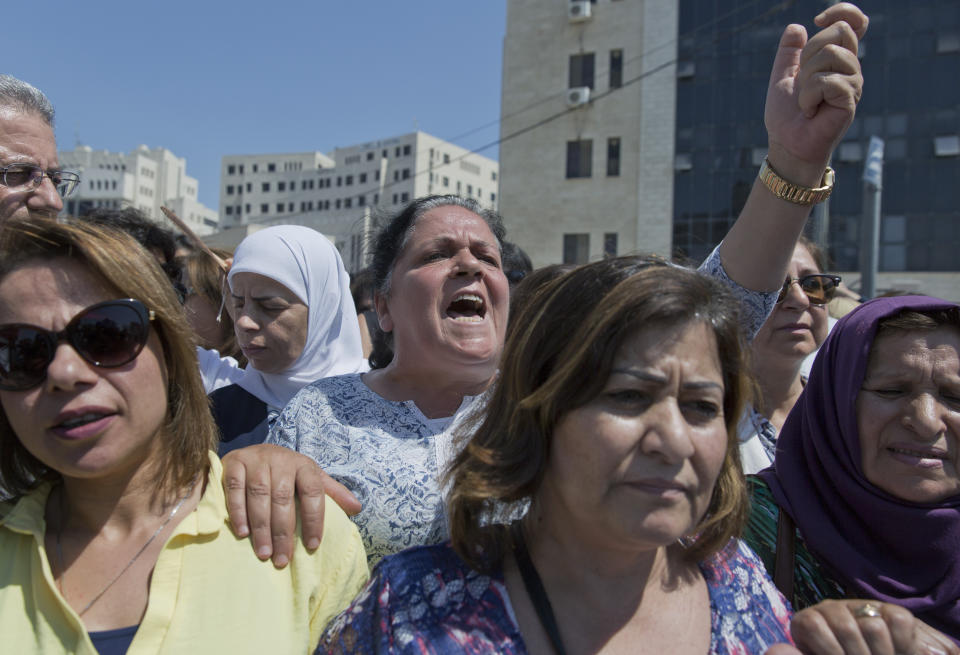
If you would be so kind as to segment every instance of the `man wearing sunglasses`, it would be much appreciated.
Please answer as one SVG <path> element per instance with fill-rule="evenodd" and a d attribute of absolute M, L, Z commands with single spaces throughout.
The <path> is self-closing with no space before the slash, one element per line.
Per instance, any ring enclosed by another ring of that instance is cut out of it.
<path fill-rule="evenodd" d="M 62 199 L 74 190 L 79 182 L 79 175 L 59 169 L 56 143 L 53 130 L 54 110 L 46 96 L 33 86 L 9 75 L 0 75 L 0 224 L 13 217 L 40 216 L 56 217 L 63 207 Z"/>

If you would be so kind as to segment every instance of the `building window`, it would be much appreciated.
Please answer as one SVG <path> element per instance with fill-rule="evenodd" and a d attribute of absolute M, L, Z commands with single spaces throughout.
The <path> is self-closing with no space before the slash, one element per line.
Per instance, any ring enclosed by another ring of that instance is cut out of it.
<path fill-rule="evenodd" d="M 242 164 L 238 166 L 238 171 L 240 175 L 244 174 L 244 165 Z"/>
<path fill-rule="evenodd" d="M 229 176 L 230 175 L 234 175 L 236 171 L 236 167 L 233 165 L 229 165 L 227 171 Z"/>
<path fill-rule="evenodd" d="M 348 197 L 344 199 L 344 207 L 347 208 L 351 208 L 352 204 L 352 199 Z"/>
<path fill-rule="evenodd" d="M 232 215 L 233 213 L 233 207 L 231 206 L 226 206 L 225 211 L 226 215 Z"/>
<path fill-rule="evenodd" d="M 367 182 L 367 174 L 365 173 L 361 173 L 359 174 L 358 183 L 362 184 Z"/>
<path fill-rule="evenodd" d="M 268 166 L 268 172 L 274 172 L 276 171 L 276 167 L 274 163 L 268 163 L 267 168 Z"/>
<path fill-rule="evenodd" d="M 490 196 L 490 202 L 492 203 L 496 201 L 496 195 L 495 193 L 491 193 Z"/>
<path fill-rule="evenodd" d="M 266 214 L 269 212 L 269 208 L 268 204 L 265 203 L 260 205 L 260 210 L 261 214 Z"/>
<path fill-rule="evenodd" d="M 269 192 L 270 190 L 270 183 L 268 182 L 264 182 L 266 183 L 262 183 L 262 192 Z"/>
<path fill-rule="evenodd" d="M 246 191 L 248 192 L 252 192 L 252 183 L 246 183 Z"/>
<path fill-rule="evenodd" d="M 405 192 L 404 191 L 401 195 L 401 202 L 405 203 L 409 201 L 409 193 Z"/>
<path fill-rule="evenodd" d="M 399 170 L 395 170 L 394 173 L 393 177 L 394 181 L 399 181 Z"/>
<path fill-rule="evenodd" d="M 245 212 L 246 214 L 250 214 L 251 212 L 251 206 L 248 202 L 245 206 Z"/>
<path fill-rule="evenodd" d="M 621 87 L 623 82 L 623 53 L 622 49 L 615 49 L 610 51 L 609 78 L 609 87 L 612 89 Z"/>
<path fill-rule="evenodd" d="M 276 209 L 277 213 L 283 213 L 284 209 L 284 204 L 282 203 L 277 203 L 276 205 Z"/>
<path fill-rule="evenodd" d="M 353 184 L 353 175 L 347 175 L 345 180 L 345 184 L 349 186 Z"/>
<path fill-rule="evenodd" d="M 588 178 L 592 176 L 592 140 L 583 140 L 579 141 L 567 141 L 566 178 Z"/>
<path fill-rule="evenodd" d="M 398 145 L 395 149 L 395 157 L 400 157 L 401 155 L 401 147 L 399 146 Z"/>
<path fill-rule="evenodd" d="M 960 136 L 956 135 L 935 136 L 934 143 L 934 153 L 936 157 L 944 157 L 960 155 Z"/>
<path fill-rule="evenodd" d="M 398 202 L 398 194 L 394 193 L 392 196 L 392 200 L 393 204 L 397 204 Z"/>
<path fill-rule="evenodd" d="M 253 164 L 252 166 L 252 170 L 254 173 L 258 172 L 258 166 L 257 164 Z"/>
<path fill-rule="evenodd" d="M 383 149 L 382 152 L 382 158 L 388 158 L 388 151 L 387 149 Z"/>
<path fill-rule="evenodd" d="M 284 182 L 280 181 L 282 182 L 278 182 L 278 192 L 282 192 L 286 190 L 286 186 Z"/>
<path fill-rule="evenodd" d="M 380 179 L 380 172 L 381 171 L 377 170 L 375 172 L 375 181 L 379 181 Z"/>
<path fill-rule="evenodd" d="M 402 179 L 409 179 L 410 175 L 410 170 L 409 168 L 405 168 L 402 172 Z"/>
<path fill-rule="evenodd" d="M 618 234 L 614 232 L 615 233 L 604 233 L 604 257 L 617 257 L 618 239 Z"/>
<path fill-rule="evenodd" d="M 449 154 L 444 154 L 443 157 L 443 163 L 445 164 L 449 164 L 450 162 L 450 158 Z"/>
<path fill-rule="evenodd" d="M 366 204 L 364 195 L 359 195 L 357 199 L 358 201 L 358 206 L 362 207 Z"/>
<path fill-rule="evenodd" d="M 473 191 L 473 189 L 472 185 L 467 184 L 467 194 L 468 196 L 472 195 Z"/>
<path fill-rule="evenodd" d="M 375 205 L 379 203 L 379 194 L 377 193 L 374 194 L 373 202 Z"/>
<path fill-rule="evenodd" d="M 336 199 L 335 202 L 335 207 L 336 209 L 340 209 L 341 207 L 341 199 Z"/>
<path fill-rule="evenodd" d="M 491 179 L 492 181 L 496 181 L 497 179 L 497 173 L 496 171 L 492 171 L 491 174 Z"/>
<path fill-rule="evenodd" d="M 594 86 L 594 53 L 581 53 L 583 54 L 571 55 L 569 59 L 569 88 L 582 87 L 588 87 L 592 89 Z"/>
<path fill-rule="evenodd" d="M 587 264 L 589 255 L 589 234 L 563 234 L 563 264 Z"/>
<path fill-rule="evenodd" d="M 233 195 L 234 191 L 234 187 L 233 185 L 229 185 L 226 187 L 226 191 L 227 195 Z"/>
<path fill-rule="evenodd" d="M 960 52 L 960 34 L 956 33 L 946 33 L 938 35 L 936 46 L 936 52 L 940 54 Z"/>
<path fill-rule="evenodd" d="M 607 176 L 612 177 L 620 176 L 620 138 L 609 138 L 607 141 Z"/>
<path fill-rule="evenodd" d="M 373 159 L 374 155 L 375 154 L 371 151 L 366 154 L 366 159 L 367 161 L 371 161 Z"/>
<path fill-rule="evenodd" d="M 406 145 L 404 146 L 403 147 L 403 155 L 407 156 L 411 154 L 411 147 L 410 145 Z"/>

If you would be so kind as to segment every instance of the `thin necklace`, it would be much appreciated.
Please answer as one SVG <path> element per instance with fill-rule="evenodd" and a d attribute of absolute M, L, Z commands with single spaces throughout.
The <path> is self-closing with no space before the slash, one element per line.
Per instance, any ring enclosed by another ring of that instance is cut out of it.
<path fill-rule="evenodd" d="M 81 616 L 100 599 L 135 562 L 170 522 L 184 504 L 187 498 L 191 496 L 197 480 L 195 476 L 186 493 L 179 501 L 165 520 L 120 571 L 101 589 L 99 593 L 77 613 Z M 59 501 L 60 518 L 56 536 L 56 547 L 58 562 L 58 566 L 60 570 L 60 594 L 65 597 L 63 586 L 63 579 L 65 575 L 65 569 L 61 543 L 62 528 L 65 522 L 64 490 L 61 485 Z"/>

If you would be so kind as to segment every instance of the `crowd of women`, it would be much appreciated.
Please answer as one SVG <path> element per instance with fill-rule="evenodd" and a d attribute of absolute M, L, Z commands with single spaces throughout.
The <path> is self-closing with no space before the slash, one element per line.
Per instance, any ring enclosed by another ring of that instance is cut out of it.
<path fill-rule="evenodd" d="M 386 221 L 372 248 L 371 293 L 355 302 L 340 255 L 328 240 L 306 227 L 280 226 L 253 233 L 232 253 L 196 250 L 179 259 L 143 237 L 134 216 L 12 219 L 0 229 L 0 496 L 0 605 L 0 633 L 4 652 L 80 653 L 239 652 L 398 653 L 960 653 L 960 306 L 935 298 L 911 296 L 866 301 L 829 326 L 828 307 L 841 287 L 816 245 L 800 237 L 810 206 L 777 192 L 785 185 L 814 192 L 829 184 L 828 158 L 853 118 L 862 83 L 856 52 L 868 20 L 855 6 L 839 3 L 814 19 L 821 31 L 809 38 L 799 25 L 786 28 L 774 63 L 765 114 L 770 146 L 766 167 L 782 185 L 759 179 L 727 237 L 696 271 L 653 257 L 630 256 L 534 272 L 512 290 L 503 267 L 504 225 L 497 214 L 457 195 L 420 198 Z M 367 349 L 366 328 L 380 329 Z"/>

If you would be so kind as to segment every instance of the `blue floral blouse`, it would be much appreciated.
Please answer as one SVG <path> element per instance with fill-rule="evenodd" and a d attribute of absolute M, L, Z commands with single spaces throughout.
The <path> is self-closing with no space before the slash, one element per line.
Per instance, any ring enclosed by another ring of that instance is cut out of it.
<path fill-rule="evenodd" d="M 475 571 L 462 561 L 448 543 L 414 548 L 384 559 L 373 571 L 372 578 L 350 606 L 329 624 L 316 650 L 316 654 L 364 653 L 371 654 L 441 655 L 457 653 L 522 655 L 527 652 L 500 570 L 488 577 Z M 734 540 L 722 552 L 699 564 L 710 596 L 711 630 L 710 654 L 762 654 L 774 643 L 792 643 L 789 633 L 790 607 L 764 571 L 763 565 L 744 543 Z"/>

